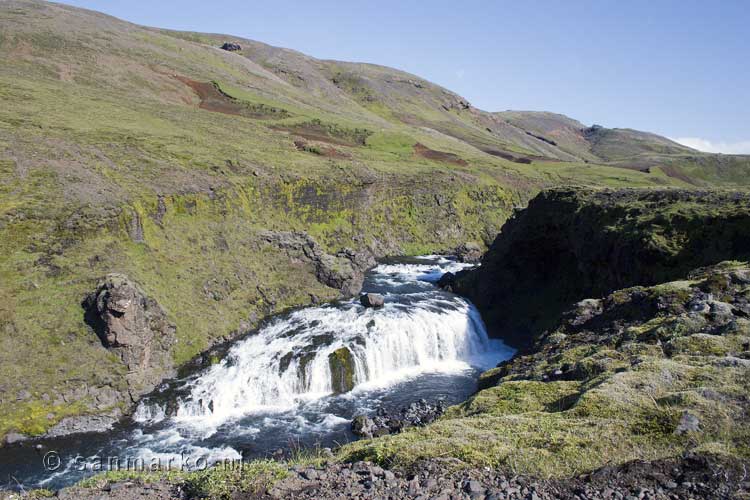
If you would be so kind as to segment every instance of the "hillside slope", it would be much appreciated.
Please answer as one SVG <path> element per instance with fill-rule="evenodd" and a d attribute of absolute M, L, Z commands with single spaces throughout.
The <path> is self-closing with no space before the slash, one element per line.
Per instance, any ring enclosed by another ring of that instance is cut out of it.
<path fill-rule="evenodd" d="M 670 155 L 677 176 L 658 168 L 636 170 L 607 165 L 593 153 L 561 149 L 494 115 L 472 108 L 463 98 L 412 75 L 377 66 L 317 60 L 299 53 L 229 36 L 174 32 L 138 26 L 95 12 L 33 0 L 9 0 L 0 5 L 0 259 L 0 435 L 32 435 L 108 425 L 161 376 L 166 376 L 211 346 L 251 329 L 263 318 L 282 309 L 350 294 L 365 264 L 382 255 L 448 251 L 470 240 L 486 247 L 508 216 L 543 187 L 561 184 L 655 187 L 746 182 L 746 160 L 733 158 L 716 169 L 714 157 L 690 153 L 693 163 L 686 170 Z M 82 303 L 114 273 L 145 304 L 153 304 L 163 324 L 153 330 L 175 332 L 162 363 L 126 364 L 116 349 L 106 349 L 87 320 Z M 232 52 L 218 48 L 226 41 L 238 41 L 243 50 Z"/>

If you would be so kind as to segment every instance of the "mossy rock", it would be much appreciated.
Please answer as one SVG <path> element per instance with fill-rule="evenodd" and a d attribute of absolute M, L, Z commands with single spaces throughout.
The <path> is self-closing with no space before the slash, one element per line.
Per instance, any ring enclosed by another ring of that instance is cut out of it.
<path fill-rule="evenodd" d="M 342 347 L 329 354 L 329 367 L 331 375 L 331 385 L 334 393 L 339 394 L 351 391 L 353 389 L 355 381 L 354 372 L 354 360 L 352 355 L 348 348 Z"/>
<path fill-rule="evenodd" d="M 681 354 L 711 356 L 725 356 L 731 353 L 736 346 L 727 338 L 722 336 L 699 333 L 692 335 L 676 338 L 667 343 L 665 349 L 672 355 Z"/>

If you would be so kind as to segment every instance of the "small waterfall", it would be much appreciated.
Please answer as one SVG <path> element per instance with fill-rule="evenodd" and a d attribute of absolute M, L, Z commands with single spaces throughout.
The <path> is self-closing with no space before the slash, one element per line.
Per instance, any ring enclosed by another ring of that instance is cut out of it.
<path fill-rule="evenodd" d="M 387 303 L 383 310 L 366 309 L 353 302 L 344 307 L 325 306 L 299 310 L 271 324 L 235 346 L 221 363 L 211 368 L 199 378 L 191 382 L 190 395 L 179 403 L 176 417 L 182 421 L 196 418 L 212 420 L 218 423 L 253 412 L 281 410 L 292 407 L 300 400 L 318 398 L 334 392 L 331 356 L 345 348 L 344 370 L 350 370 L 354 387 L 373 382 L 385 383 L 401 377 L 410 370 L 436 370 L 453 362 L 467 362 L 488 350 L 488 339 L 478 312 L 468 302 L 455 298 L 449 300 L 426 296 L 411 304 Z M 141 414 L 148 419 L 153 416 L 144 410 Z"/>
<path fill-rule="evenodd" d="M 379 309 L 366 309 L 355 299 L 346 302 L 302 309 L 280 317 L 234 346 L 220 363 L 186 382 L 180 390 L 182 394 L 171 412 L 155 403 L 142 402 L 133 418 L 140 423 L 159 422 L 171 413 L 178 422 L 213 427 L 250 414 L 288 410 L 301 402 L 317 399 L 328 395 L 392 383 L 421 372 L 465 369 L 492 350 L 484 325 L 478 312 L 472 304 L 456 296 L 438 291 L 430 284 L 448 270 L 457 270 L 465 265 L 445 260 L 440 264 L 382 264 L 373 271 L 371 285 L 377 288 L 379 284 L 393 289 L 394 285 L 411 288 L 400 293 L 386 293 L 386 305 Z"/>
<path fill-rule="evenodd" d="M 438 289 L 433 284 L 446 271 L 456 272 L 467 265 L 438 256 L 392 260 L 367 273 L 364 291 L 384 294 L 386 302 L 382 309 L 364 309 L 357 299 L 302 309 L 279 316 L 256 332 L 235 343 L 221 362 L 201 372 L 165 384 L 154 394 L 140 402 L 130 424 L 107 434 L 93 434 L 71 446 L 70 453 L 86 457 L 117 456 L 179 464 L 186 458 L 211 464 L 223 460 L 266 456 L 294 443 L 298 446 L 332 446 L 352 438 L 348 424 L 355 415 L 386 408 L 397 409 L 418 399 L 438 397 L 456 405 L 476 389 L 476 373 L 512 356 L 513 350 L 496 339 L 489 340 L 478 312 L 469 302 Z M 71 457 L 66 467 L 51 475 L 39 467 L 37 454 L 31 448 L 19 477 L 46 487 L 64 487 L 92 472 L 79 470 Z M 4 469 L 0 452 L 0 472 L 20 474 L 17 455 Z"/>

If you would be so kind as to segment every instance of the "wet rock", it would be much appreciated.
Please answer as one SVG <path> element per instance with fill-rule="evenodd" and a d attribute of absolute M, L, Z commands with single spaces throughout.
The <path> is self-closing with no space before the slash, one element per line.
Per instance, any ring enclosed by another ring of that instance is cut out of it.
<path fill-rule="evenodd" d="M 437 283 L 438 287 L 445 290 L 449 292 L 453 292 L 456 276 L 453 272 L 447 272 L 441 276 Z"/>
<path fill-rule="evenodd" d="M 374 434 L 377 429 L 377 426 L 374 421 L 370 417 L 363 415 L 359 415 L 354 417 L 351 424 L 351 429 L 354 434 L 360 436 L 368 438 L 372 438 Z"/>
<path fill-rule="evenodd" d="M 228 51 L 238 51 L 242 50 L 242 48 L 239 44 L 231 42 L 225 42 L 221 47 L 221 49 Z"/>
<path fill-rule="evenodd" d="M 354 363 L 352 355 L 348 348 L 342 347 L 331 353 L 328 358 L 329 362 L 329 367 L 331 375 L 331 381 L 333 392 L 337 394 L 344 393 L 352 390 L 354 386 Z"/>
<path fill-rule="evenodd" d="M 155 300 L 147 296 L 141 288 L 126 276 L 119 274 L 109 274 L 101 281 L 94 292 L 85 298 L 82 304 L 85 312 L 84 319 L 99 337 L 104 347 L 117 354 L 128 370 L 126 378 L 132 398 L 150 391 L 164 378 L 174 375 L 172 349 L 176 341 L 175 327 L 168 319 L 166 313 Z"/>
<path fill-rule="evenodd" d="M 4 439 L 5 444 L 14 444 L 19 443 L 25 441 L 29 439 L 29 437 L 23 434 L 15 432 L 11 432 L 6 435 Z"/>
<path fill-rule="evenodd" d="M 75 434 L 93 432 L 103 432 L 111 429 L 118 420 L 119 416 L 119 412 L 112 415 L 91 415 L 67 417 L 62 420 L 47 431 L 46 436 L 51 437 L 57 437 Z"/>
<path fill-rule="evenodd" d="M 444 413 L 446 408 L 443 401 L 439 401 L 435 404 L 431 404 L 423 399 L 406 407 L 401 408 L 398 412 L 390 413 L 381 408 L 374 417 L 360 415 L 355 417 L 352 423 L 352 432 L 359 436 L 369 438 L 398 433 L 405 428 L 423 426 L 433 422 Z"/>
<path fill-rule="evenodd" d="M 478 244 L 471 242 L 467 242 L 458 247 L 455 252 L 456 256 L 460 262 L 469 263 L 476 263 L 480 261 L 482 256 L 482 248 Z"/>
<path fill-rule="evenodd" d="M 366 293 L 360 296 L 360 302 L 364 307 L 369 308 L 376 308 L 381 307 L 385 304 L 384 298 L 382 295 L 375 293 Z"/>

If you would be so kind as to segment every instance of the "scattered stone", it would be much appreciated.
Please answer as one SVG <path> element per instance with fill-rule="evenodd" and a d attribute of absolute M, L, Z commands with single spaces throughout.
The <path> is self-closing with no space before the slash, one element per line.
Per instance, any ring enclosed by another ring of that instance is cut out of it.
<path fill-rule="evenodd" d="M 446 411 L 445 403 L 441 400 L 433 405 L 422 399 L 406 407 L 401 408 L 398 412 L 388 413 L 382 408 L 378 410 L 377 414 L 373 417 L 363 415 L 355 416 L 351 425 L 352 432 L 359 436 L 369 438 L 398 433 L 406 428 L 424 426 L 434 421 Z"/>
<path fill-rule="evenodd" d="M 363 306 L 367 308 L 378 308 L 383 306 L 385 302 L 383 296 L 379 294 L 375 293 L 365 293 L 360 296 L 360 301 Z"/>
<path fill-rule="evenodd" d="M 682 413 L 682 414 L 679 422 L 674 432 L 678 435 L 684 434 L 692 432 L 700 432 L 700 421 L 697 416 L 696 416 L 686 411 Z"/>

